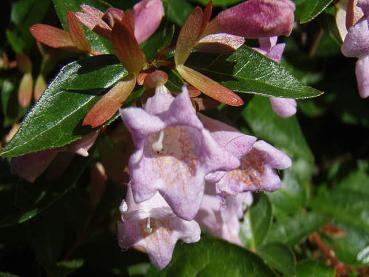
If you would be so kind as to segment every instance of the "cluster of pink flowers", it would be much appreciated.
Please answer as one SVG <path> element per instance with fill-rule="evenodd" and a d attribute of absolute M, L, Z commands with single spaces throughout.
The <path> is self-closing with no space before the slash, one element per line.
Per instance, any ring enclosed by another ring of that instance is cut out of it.
<path fill-rule="evenodd" d="M 187 89 L 183 87 L 183 92 L 174 98 L 164 86 L 159 86 L 154 96 L 146 101 L 144 109 L 131 107 L 121 110 L 122 119 L 132 135 L 136 149 L 129 162 L 130 181 L 127 196 L 120 208 L 122 216 L 119 226 L 119 241 L 122 248 L 134 246 L 143 249 L 155 265 L 162 268 L 170 262 L 176 240 L 181 239 L 186 242 L 197 242 L 200 238 L 200 226 L 217 236 L 234 243 L 241 244 L 239 237 L 239 218 L 242 217 L 244 204 L 250 203 L 249 191 L 275 191 L 282 184 L 275 169 L 289 168 L 291 161 L 287 155 L 265 142 L 241 133 L 232 127 L 201 114 L 197 114 L 192 105 Z"/>
<path fill-rule="evenodd" d="M 136 148 L 129 161 L 130 181 L 127 188 L 127 194 L 120 207 L 121 219 L 118 226 L 120 247 L 125 248 L 134 247 L 147 253 L 154 265 L 162 269 L 170 262 L 176 242 L 180 239 L 188 243 L 200 240 L 201 228 L 214 235 L 233 243 L 242 245 L 239 235 L 240 222 L 246 206 L 252 205 L 251 191 L 275 191 L 282 185 L 277 170 L 291 167 L 291 160 L 287 155 L 267 143 L 252 136 L 246 135 L 228 125 L 196 112 L 188 91 L 188 86 L 184 85 L 180 94 L 173 96 L 165 86 L 167 79 L 166 73 L 156 69 L 148 73 L 143 70 L 147 61 L 139 45 L 156 31 L 165 12 L 161 0 L 143 0 L 134 6 L 134 10 L 126 13 L 118 9 L 111 8 L 104 12 L 83 4 L 81 12 L 68 14 L 69 33 L 51 26 L 39 24 L 31 28 L 32 33 L 39 41 L 52 47 L 73 49 L 95 55 L 100 54 L 91 48 L 81 33 L 79 24 L 83 24 L 96 33 L 110 40 L 117 55 L 129 74 L 115 85 L 92 109 L 85 118 L 83 124 L 98 127 L 110 118 L 127 98 L 137 84 L 155 89 L 155 95 L 148 99 L 143 108 L 131 107 L 119 110 L 123 121 L 131 134 Z M 184 65 L 192 50 L 205 51 L 233 51 L 245 43 L 245 39 L 259 39 L 260 47 L 255 49 L 278 63 L 281 59 L 285 45 L 277 42 L 279 36 L 287 36 L 292 32 L 295 6 L 290 0 L 249 0 L 220 13 L 211 21 L 211 2 L 205 9 L 195 8 L 179 34 L 175 55 L 175 69 L 188 84 L 214 99 L 229 105 L 240 106 L 244 102 L 239 96 L 215 81 Z M 296 113 L 296 100 L 270 97 L 274 112 L 283 117 L 287 117 Z M 96 138 L 97 134 L 88 139 L 83 139 L 72 149 L 85 155 Z M 33 180 L 45 169 L 45 164 L 34 174 L 28 173 L 22 175 Z M 17 163 L 25 163 L 25 156 L 13 161 L 13 170 L 18 171 Z M 45 155 L 52 160 L 56 151 Z M 53 34 L 56 39 L 52 40 L 44 33 Z"/>

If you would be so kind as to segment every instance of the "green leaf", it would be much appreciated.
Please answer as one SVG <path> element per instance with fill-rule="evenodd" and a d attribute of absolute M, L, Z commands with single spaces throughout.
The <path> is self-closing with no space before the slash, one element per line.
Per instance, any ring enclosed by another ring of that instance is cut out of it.
<path fill-rule="evenodd" d="M 254 204 L 250 209 L 249 214 L 253 239 L 254 246 L 256 247 L 261 246 L 267 235 L 271 225 L 272 221 L 272 207 L 270 202 L 268 198 L 265 194 L 259 194 L 259 196 Z"/>
<path fill-rule="evenodd" d="M 60 0 L 53 0 L 54 5 L 58 16 L 64 29 L 68 31 L 67 24 L 67 15 L 68 11 L 80 11 L 80 5 L 85 4 L 93 6 L 104 11 L 110 7 L 106 2 L 95 0 L 74 0 L 70 1 Z M 111 44 L 108 40 L 85 28 L 85 34 L 93 49 L 98 51 L 102 53 L 111 53 Z"/>
<path fill-rule="evenodd" d="M 110 56 L 102 56 L 88 58 L 82 61 L 72 63 L 64 67 L 45 92 L 41 98 L 28 114 L 24 120 L 20 129 L 15 136 L 2 152 L 2 156 L 7 157 L 21 156 L 29 153 L 41 151 L 47 149 L 61 147 L 71 143 L 81 138 L 90 128 L 81 128 L 81 122 L 86 114 L 96 102 L 99 94 L 103 92 L 116 81 L 126 74 L 122 66 L 118 66 L 114 63 L 115 59 Z M 96 90 L 91 90 L 93 86 Z"/>
<path fill-rule="evenodd" d="M 283 244 L 279 243 L 273 243 L 265 245 L 257 249 L 258 255 L 262 257 L 266 264 L 282 273 L 285 276 L 295 276 L 296 259 L 293 253 L 289 248 L 289 247 Z"/>
<path fill-rule="evenodd" d="M 267 239 L 267 243 L 274 242 L 279 242 L 287 244 L 291 246 L 300 242 L 306 238 L 310 233 L 320 228 L 324 224 L 326 223 L 326 218 L 318 213 L 308 212 L 300 212 L 293 216 L 280 219 L 271 226 Z"/>
<path fill-rule="evenodd" d="M 177 244 L 174 253 L 172 261 L 162 272 L 152 268 L 146 276 L 200 276 L 207 277 L 228 276 L 237 277 L 250 276 L 260 277 L 264 276 L 271 277 L 275 275 L 267 265 L 257 256 L 251 252 L 232 244 L 219 240 L 203 237 L 198 243 L 190 244 Z"/>
<path fill-rule="evenodd" d="M 34 218 L 50 207 L 69 193 L 75 186 L 85 169 L 90 159 L 78 158 L 73 160 L 72 164 L 60 180 L 53 182 L 51 187 L 49 182 L 43 182 L 40 180 L 34 184 L 24 182 L 11 186 L 5 188 L 5 190 L 0 190 L 0 203 L 6 207 L 6 210 L 2 207 L 0 215 L 0 228 L 4 228 L 26 222 Z"/>
<path fill-rule="evenodd" d="M 349 190 L 345 189 L 335 190 L 327 190 L 325 187 L 320 190 L 318 197 L 314 198 L 311 204 L 314 209 L 321 212 L 333 217 L 338 221 L 351 225 L 366 232 L 369 232 L 369 204 L 368 200 L 369 198 L 369 194 Z"/>
<path fill-rule="evenodd" d="M 168 19 L 168 20 L 181 26 L 185 21 L 191 12 L 193 8 L 192 5 L 185 0 L 163 0 L 163 2 L 165 9 L 165 14 Z"/>
<path fill-rule="evenodd" d="M 254 94 L 265 96 L 270 96 L 300 99 L 315 97 L 321 95 L 322 92 L 305 85 L 299 81 L 286 69 L 281 65 L 268 58 L 249 47 L 244 45 L 229 56 L 225 55 L 203 54 L 192 54 L 192 58 L 189 61 L 189 66 L 202 72 L 223 83 L 227 87 L 235 92 Z"/>
<path fill-rule="evenodd" d="M 296 12 L 296 16 L 298 19 L 300 23 L 306 23 L 314 19 L 315 18 L 327 8 L 333 1 L 334 0 L 313 0 L 315 1 L 307 0 L 302 0 L 304 1 L 300 1 L 297 3 Z"/>
<path fill-rule="evenodd" d="M 273 205 L 274 214 L 276 209 L 279 213 L 288 214 L 292 215 L 306 206 L 308 198 L 308 185 L 299 180 L 296 176 L 292 169 L 288 169 L 283 171 L 284 176 L 282 182 L 282 186 L 278 191 L 272 192 L 267 193 L 267 194 Z M 295 166 L 295 164 L 292 165 Z"/>
<path fill-rule="evenodd" d="M 6 272 L 0 272 L 0 277 L 18 277 L 18 275 L 13 274 Z"/>
<path fill-rule="evenodd" d="M 334 277 L 335 275 L 335 271 L 331 268 L 325 265 L 320 262 L 309 260 L 298 263 L 296 269 L 296 277 L 309 277 L 313 276 L 326 277 Z"/>
<path fill-rule="evenodd" d="M 259 138 L 267 141 L 277 147 L 287 150 L 288 154 L 306 159 L 308 161 L 314 161 L 313 155 L 308 145 L 302 132 L 298 121 L 295 116 L 285 119 L 281 118 L 273 113 L 269 100 L 261 97 L 254 97 L 249 103 L 242 113 L 244 119 L 250 126 L 255 135 Z"/>

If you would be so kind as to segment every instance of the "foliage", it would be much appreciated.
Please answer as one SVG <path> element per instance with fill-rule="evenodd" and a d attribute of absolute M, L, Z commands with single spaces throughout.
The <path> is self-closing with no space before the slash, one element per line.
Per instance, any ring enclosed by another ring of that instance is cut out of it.
<path fill-rule="evenodd" d="M 239 94 L 246 105 L 239 107 L 210 104 L 206 113 L 232 125 L 246 133 L 267 141 L 287 153 L 293 161 L 293 166 L 283 172 L 283 186 L 277 192 L 253 193 L 254 203 L 246 211 L 241 224 L 241 236 L 243 248 L 204 234 L 200 242 L 193 244 L 177 243 L 171 264 L 162 271 L 151 266 L 146 256 L 134 250 L 122 252 L 117 245 L 116 224 L 119 217 L 119 205 L 125 193 L 126 172 L 124 167 L 133 148 L 127 131 L 118 130 L 119 116 L 114 116 L 101 127 L 96 147 L 92 147 L 89 158 L 78 158 L 61 151 L 44 174 L 34 183 L 30 183 L 12 174 L 9 161 L 13 158 L 49 149 L 65 150 L 68 145 L 79 140 L 93 129 L 82 125 L 85 116 L 98 100 L 120 80 L 129 74 L 116 58 L 110 41 L 86 29 L 86 36 L 92 47 L 104 55 L 90 56 L 76 52 L 67 53 L 38 46 L 28 31 L 29 27 L 36 23 L 52 24 L 67 29 L 66 17 L 69 10 L 77 11 L 83 2 L 104 10 L 112 6 L 124 9 L 131 8 L 135 1 L 99 0 L 56 0 L 50 1 L 16 0 L 4 12 L 11 15 L 1 27 L 1 40 L 0 51 L 8 54 L 10 60 L 16 60 L 16 54 L 24 53 L 32 59 L 32 76 L 44 75 L 49 83 L 42 97 L 31 106 L 25 108 L 18 105 L 17 92 L 23 73 L 15 68 L 0 68 L 0 134 L 2 138 L 0 168 L 0 276 L 82 276 L 86 275 L 111 276 L 335 276 L 337 267 L 311 236 L 317 233 L 324 247 L 328 247 L 350 276 L 367 276 L 369 263 L 369 120 L 369 103 L 357 97 L 353 60 L 344 58 L 339 51 L 341 42 L 334 21 L 333 0 L 296 0 L 296 26 L 291 36 L 284 39 L 287 46 L 282 63 L 276 63 L 252 49 L 253 39 L 233 53 L 214 54 L 194 52 L 185 64 Z M 179 28 L 196 5 L 206 5 L 206 0 L 163 0 L 166 18 L 154 35 L 141 46 L 149 61 L 153 61 L 160 50 L 173 48 Z M 274 114 L 268 100 L 270 96 L 298 99 L 298 114 L 285 120 Z M 178 92 L 184 81 L 174 69 L 166 68 L 169 78 L 167 85 L 170 90 Z M 103 185 L 95 184 L 93 172 L 99 162 L 104 164 L 109 177 Z M 213 0 L 215 14 L 241 0 Z M 123 105 L 140 104 L 143 90 L 137 87 Z M 20 124 L 20 128 L 9 143 L 5 136 Z M 119 142 L 123 143 L 107 155 L 103 147 L 114 147 Z M 173 59 L 173 51 L 166 51 L 165 56 Z"/>

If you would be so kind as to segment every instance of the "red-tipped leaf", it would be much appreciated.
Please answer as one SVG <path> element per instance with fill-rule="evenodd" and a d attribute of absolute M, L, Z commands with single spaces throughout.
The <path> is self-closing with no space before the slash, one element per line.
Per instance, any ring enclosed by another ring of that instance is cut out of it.
<path fill-rule="evenodd" d="M 41 24 L 36 24 L 30 27 L 30 31 L 35 39 L 43 44 L 53 48 L 69 48 L 74 49 L 76 48 L 72 39 L 69 33 L 65 32 L 65 31 L 55 27 L 49 25 Z"/>
<path fill-rule="evenodd" d="M 90 47 L 89 43 L 86 38 L 80 22 L 76 16 L 73 12 L 68 12 L 67 17 L 69 32 L 71 38 L 74 44 L 80 51 L 85 52 L 90 52 Z"/>
<path fill-rule="evenodd" d="M 198 72 L 194 70 L 183 65 L 178 65 L 176 68 L 179 73 L 184 79 L 186 81 L 198 89 L 203 93 L 212 98 L 222 103 L 232 106 L 240 106 L 244 104 L 243 100 L 236 94 L 227 88 L 223 86 L 217 82 Z"/>
<path fill-rule="evenodd" d="M 85 117 L 83 123 L 84 126 L 90 126 L 95 128 L 103 124 L 111 118 L 118 110 L 122 104 L 128 97 L 133 90 L 135 86 L 136 82 L 136 78 L 131 76 L 119 82 L 106 94 L 100 99 L 88 113 Z"/>

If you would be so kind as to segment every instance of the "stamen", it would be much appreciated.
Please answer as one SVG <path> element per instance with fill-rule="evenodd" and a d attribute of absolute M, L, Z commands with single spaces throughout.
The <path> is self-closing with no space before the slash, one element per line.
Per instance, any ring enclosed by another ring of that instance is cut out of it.
<path fill-rule="evenodd" d="M 148 233 L 152 233 L 153 230 L 151 226 L 151 219 L 149 216 L 147 219 L 145 231 Z"/>
<path fill-rule="evenodd" d="M 164 134 L 164 130 L 161 130 L 159 134 L 159 137 L 157 141 L 156 141 L 152 144 L 152 148 L 155 152 L 159 153 L 163 151 L 164 147 L 163 146 Z"/>

